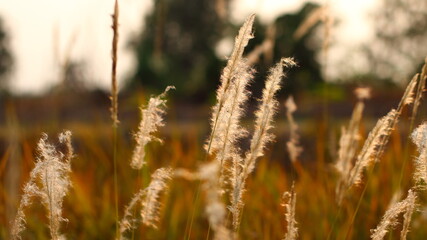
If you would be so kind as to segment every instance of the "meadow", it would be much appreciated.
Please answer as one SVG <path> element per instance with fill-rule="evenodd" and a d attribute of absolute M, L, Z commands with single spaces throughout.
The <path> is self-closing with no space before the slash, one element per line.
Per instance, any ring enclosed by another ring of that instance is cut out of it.
<path fill-rule="evenodd" d="M 76 97 L 71 93 L 52 96 L 46 101 L 26 108 L 46 117 L 21 120 L 26 104 L 13 101 L 3 104 L 5 123 L 1 130 L 0 176 L 2 180 L 0 214 L 0 239 L 271 239 L 426 239 L 425 184 L 427 177 L 427 126 L 422 124 L 426 115 L 424 99 L 427 65 L 423 66 L 405 88 L 385 94 L 394 96 L 386 104 L 381 102 L 381 89 L 358 88 L 340 91 L 345 93 L 345 104 L 338 118 L 333 111 L 334 102 L 326 95 L 316 96 L 306 92 L 294 100 L 276 98 L 277 92 L 286 86 L 286 73 L 298 66 L 298 59 L 284 58 L 272 67 L 266 79 L 263 94 L 253 107 L 248 106 L 250 96 L 247 87 L 255 73 L 245 57 L 244 49 L 252 37 L 254 16 L 251 15 L 236 34 L 234 49 L 223 70 L 212 109 L 206 107 L 185 109 L 168 100 L 174 89 L 168 87 L 164 93 L 148 96 L 138 93 L 124 97 L 117 93 L 115 70 L 117 39 L 113 39 L 113 53 L 111 107 L 106 96 L 98 105 L 92 106 L 89 98 L 80 97 L 82 112 L 78 120 L 65 122 L 67 111 L 65 106 Z M 187 114 L 197 119 L 190 121 L 179 121 Z M 113 22 L 113 30 L 117 32 L 117 22 Z M 308 109 L 322 109 L 317 112 Z"/>

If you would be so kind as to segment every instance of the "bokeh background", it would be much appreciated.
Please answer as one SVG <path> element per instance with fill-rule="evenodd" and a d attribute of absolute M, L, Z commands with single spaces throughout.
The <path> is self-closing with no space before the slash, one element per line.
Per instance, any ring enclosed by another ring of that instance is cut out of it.
<path fill-rule="evenodd" d="M 295 114 L 304 151 L 300 158 L 302 166 L 296 176 L 306 181 L 300 188 L 312 189 L 301 194 L 300 219 L 303 239 L 325 238 L 334 215 L 333 185 L 331 165 L 335 160 L 341 126 L 347 123 L 356 99 L 352 91 L 357 87 L 366 86 L 372 88 L 372 98 L 367 102 L 362 130 L 364 137 L 376 121 L 398 103 L 404 88 L 412 76 L 422 68 L 427 52 L 427 1 L 419 0 L 304 1 L 254 0 L 121 0 L 120 5 L 119 26 L 119 154 L 120 206 L 124 206 L 139 186 L 147 184 L 151 172 L 161 166 L 196 168 L 203 159 L 203 146 L 209 131 L 208 120 L 222 69 L 232 49 L 234 39 L 243 20 L 252 13 L 256 13 L 255 34 L 245 52 L 257 71 L 250 89 L 252 94 L 244 124 L 251 126 L 252 114 L 269 68 L 282 57 L 294 57 L 299 67 L 290 70 L 278 97 L 281 103 L 291 94 L 299 108 Z M 47 132 L 53 140 L 62 129 L 72 130 L 76 152 L 72 177 L 74 187 L 66 201 L 64 215 L 71 221 L 63 228 L 70 239 L 98 239 L 113 238 L 114 208 L 112 193 L 111 129 L 109 91 L 111 83 L 111 17 L 114 1 L 4 0 L 0 2 L 0 182 L 0 238 L 7 238 L 8 225 L 15 215 L 23 183 L 27 180 L 35 158 L 35 145 L 42 132 Z M 280 205 L 280 196 L 296 177 L 285 147 L 289 134 L 284 105 L 280 105 L 276 123 L 276 141 L 262 160 L 253 180 L 253 208 L 248 207 L 248 216 L 260 216 L 260 222 L 253 222 L 249 217 L 242 222 L 242 239 L 279 239 L 283 234 L 283 209 Z M 134 143 L 132 137 L 140 118 L 138 109 L 151 95 L 161 93 L 168 84 L 177 88 L 168 95 L 166 124 L 159 135 L 166 140 L 163 145 L 155 144 L 149 147 L 149 166 L 141 173 L 133 172 L 128 164 Z M 160 232 L 142 227 L 139 233 L 147 239 L 182 239 L 188 218 L 188 205 L 196 186 L 184 181 L 177 181 L 166 201 Z M 355 239 L 366 238 L 381 216 L 398 185 L 397 180 L 389 175 L 400 167 L 401 162 L 389 162 L 379 177 L 371 183 L 364 209 L 356 221 L 360 223 L 352 235 Z M 47 227 L 39 223 L 45 219 L 41 205 L 29 211 L 28 229 L 23 235 L 29 239 L 48 239 Z M 401 129 L 393 136 L 387 158 L 398 159 L 403 153 L 403 148 L 413 150 L 407 139 L 408 123 L 403 120 Z M 204 238 L 208 227 L 202 208 L 197 211 L 193 235 L 194 239 Z M 390 183 L 390 187 L 383 189 L 379 200 L 375 195 L 381 182 Z M 425 118 L 425 105 L 422 105 L 416 124 Z M 310 221 L 309 213 L 319 224 L 319 230 Z M 336 232 L 340 236 L 347 233 L 344 227 Z M 309 193 L 314 191 L 319 197 L 311 200 Z M 410 166 L 406 182 L 410 185 Z M 143 181 L 136 181 L 141 174 Z M 348 222 L 343 218 L 342 227 Z M 256 204 L 257 200 L 266 204 Z"/>

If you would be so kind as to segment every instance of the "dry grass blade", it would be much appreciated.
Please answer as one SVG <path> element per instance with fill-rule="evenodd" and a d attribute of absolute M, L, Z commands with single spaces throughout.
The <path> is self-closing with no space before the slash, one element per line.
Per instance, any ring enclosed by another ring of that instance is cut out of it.
<path fill-rule="evenodd" d="M 319 7 L 315 9 L 314 9 L 304 21 L 299 25 L 293 36 L 294 39 L 297 40 L 307 34 L 310 29 L 318 23 L 322 21 L 323 21 L 325 13 L 328 10 L 327 7 Z"/>
<path fill-rule="evenodd" d="M 112 81 L 111 92 L 111 108 L 110 108 L 113 125 L 116 127 L 119 122 L 118 117 L 118 98 L 117 75 L 117 59 L 118 39 L 119 35 L 118 30 L 118 22 L 119 12 L 118 1 L 116 0 L 115 3 L 114 8 L 114 12 L 112 16 L 112 27 L 113 31 L 112 50 L 112 68 L 111 77 Z"/>
<path fill-rule="evenodd" d="M 112 48 L 111 56 L 112 58 L 111 83 L 111 94 L 110 98 L 111 102 L 111 109 L 110 107 L 112 121 L 113 133 L 113 165 L 114 187 L 114 193 L 116 226 L 116 239 L 119 235 L 119 228 L 118 197 L 118 188 L 117 165 L 117 131 L 119 121 L 118 118 L 118 97 L 117 74 L 117 61 L 118 39 L 119 35 L 118 30 L 118 25 L 119 11 L 118 0 L 115 0 L 114 9 L 112 16 L 112 27 L 111 25 L 113 31 Z"/>

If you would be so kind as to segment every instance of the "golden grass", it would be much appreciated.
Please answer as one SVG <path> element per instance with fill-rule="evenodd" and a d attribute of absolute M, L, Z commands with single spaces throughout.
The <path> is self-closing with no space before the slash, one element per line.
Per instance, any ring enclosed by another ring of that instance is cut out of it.
<path fill-rule="evenodd" d="M 211 121 L 211 134 L 195 125 L 183 132 L 176 128 L 169 129 L 169 134 L 159 131 L 164 144 L 144 144 L 144 164 L 140 164 L 142 173 L 132 170 L 129 164 L 134 152 L 131 136 L 126 129 L 138 129 L 135 123 L 117 128 L 117 89 L 115 77 L 115 58 L 113 49 L 112 106 L 113 132 L 110 124 L 94 122 L 70 127 L 74 137 L 72 141 L 75 151 L 69 176 L 73 187 L 63 201 L 62 216 L 70 220 L 60 228 L 68 239 L 106 239 L 119 238 L 118 216 L 125 216 L 121 226 L 126 232 L 135 225 L 137 229 L 130 235 L 134 239 L 278 239 L 296 239 L 296 223 L 299 239 L 366 239 L 372 236 L 371 229 L 378 227 L 374 237 L 382 238 L 389 231 L 392 236 L 415 239 L 425 239 L 427 218 L 418 212 L 412 213 L 416 199 L 420 207 L 425 203 L 426 194 L 412 182 L 413 164 L 406 164 L 404 160 L 407 153 L 414 153 L 413 147 L 407 143 L 408 131 L 398 130 L 407 123 L 408 108 L 415 100 L 415 106 L 412 110 L 414 123 L 424 87 L 426 67 L 410 82 L 397 109 L 380 119 L 367 138 L 367 123 L 361 118 L 360 101 L 349 126 L 351 142 L 340 146 L 357 153 L 345 157 L 352 167 L 338 175 L 332 165 L 338 160 L 327 156 L 327 143 L 323 142 L 326 127 L 333 129 L 324 122 L 311 121 L 312 130 L 308 135 L 302 124 L 299 130 L 306 133 L 300 136 L 301 143 L 306 138 L 315 139 L 316 148 L 305 148 L 312 158 L 302 162 L 304 151 L 297 158 L 286 151 L 287 141 L 279 141 L 265 149 L 266 144 L 271 142 L 273 135 L 284 135 L 280 130 L 272 131 L 273 113 L 277 110 L 283 111 L 274 96 L 280 87 L 280 81 L 283 76 L 282 65 L 294 65 L 289 59 L 283 60 L 273 68 L 268 78 L 260 106 L 255 115 L 255 127 L 252 140 L 247 151 L 241 151 L 238 140 L 246 135 L 240 124 L 244 104 L 247 100 L 246 86 L 253 73 L 243 56 L 244 47 L 252 36 L 253 15 L 248 18 L 236 40 L 235 49 L 223 73 Z M 1 157 L 0 170 L 2 180 L 13 151 L 20 151 L 22 158 L 19 171 L 23 173 L 19 180 L 21 184 L 30 179 L 29 174 L 35 163 L 33 150 L 39 128 L 30 129 L 18 137 L 19 149 L 7 148 Z M 49 222 L 41 205 L 36 203 L 30 207 L 26 207 L 26 230 L 22 232 L 22 239 L 60 239 L 41 222 Z M 8 238 L 10 217 L 5 214 L 6 206 L 17 205 L 2 186 L 0 198 L 5 204 L 0 204 L 0 238 Z M 388 207 L 393 195 L 398 190 L 408 193 L 408 198 Z M 396 230 L 387 228 L 380 220 L 384 214 L 397 222 Z M 172 176 L 172 169 L 178 169 L 169 185 L 169 193 L 165 195 L 158 194 L 166 188 L 165 181 Z M 140 218 L 132 216 L 134 207 L 140 202 L 142 208 Z M 113 28 L 117 34 L 117 15 L 118 6 L 116 1 Z M 339 179 L 344 182 L 342 192 L 336 195 L 337 183 Z M 288 118 L 294 123 L 292 106 L 289 102 Z M 296 129 L 294 124 L 291 129 L 295 144 L 300 142 L 294 138 Z M 285 191 L 287 196 L 285 208 L 281 205 Z M 396 216 L 393 212 L 404 213 L 403 221 Z M 203 151 L 203 139 L 210 135 L 208 142 Z M 163 111 L 158 111 L 156 122 L 160 120 Z M 363 143 L 359 145 L 356 140 L 360 134 Z M 114 33 L 113 48 L 117 46 L 117 39 Z M 150 136 L 161 123 L 148 132 Z M 197 197 L 199 189 L 205 193 Z M 151 172 L 154 180 L 149 183 Z M 167 171 L 164 175 L 157 173 Z M 341 156 L 346 154 L 341 150 Z"/>

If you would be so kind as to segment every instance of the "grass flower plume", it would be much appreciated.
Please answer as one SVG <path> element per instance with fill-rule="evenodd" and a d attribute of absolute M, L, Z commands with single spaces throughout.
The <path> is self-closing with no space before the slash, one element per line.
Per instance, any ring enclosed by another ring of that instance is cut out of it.
<path fill-rule="evenodd" d="M 164 98 L 166 94 L 170 89 L 174 89 L 174 86 L 169 86 L 163 93 L 156 97 L 150 98 L 149 102 L 146 108 L 141 108 L 141 112 L 142 118 L 139 125 L 137 134 L 135 134 L 136 146 L 133 153 L 131 163 L 131 167 L 135 169 L 140 169 L 145 163 L 144 159 L 145 157 L 145 147 L 149 142 L 154 140 L 159 142 L 163 141 L 153 135 L 158 129 L 160 127 L 164 125 L 163 120 L 164 109 L 166 102 Z"/>
<path fill-rule="evenodd" d="M 413 176 L 416 187 L 422 189 L 426 190 L 427 178 L 427 122 L 425 122 L 415 129 L 411 135 L 411 139 L 416 146 L 419 154 L 414 160 L 414 171 Z"/>
<path fill-rule="evenodd" d="M 18 212 L 12 227 L 12 239 L 20 239 L 20 234 L 25 228 L 25 215 L 24 210 L 31 205 L 34 197 L 41 197 L 41 202 L 45 207 L 48 213 L 47 215 L 49 222 L 50 235 L 53 240 L 64 239 L 60 232 L 60 223 L 68 220 L 62 217 L 62 207 L 63 199 L 67 193 L 71 183 L 69 177 L 71 170 L 71 159 L 73 156 L 73 150 L 71 146 L 71 132 L 66 131 L 59 135 L 59 141 L 64 150 L 60 151 L 55 148 L 55 146 L 47 142 L 48 136 L 44 133 L 37 146 L 38 155 L 34 169 L 30 172 L 30 180 L 25 184 L 24 191 L 18 210 Z"/>
<path fill-rule="evenodd" d="M 250 77 L 250 68 L 246 61 L 242 56 L 245 48 L 248 44 L 249 40 L 253 38 L 252 27 L 255 17 L 255 15 L 251 15 L 245 22 L 241 28 L 238 35 L 235 40 L 233 51 L 220 78 L 220 84 L 216 95 L 217 101 L 212 110 L 211 125 L 211 135 L 208 143 L 205 147 L 208 154 L 219 151 L 223 147 L 224 131 L 227 127 L 227 119 L 232 116 L 225 116 L 230 113 L 230 109 L 223 109 L 226 108 L 234 108 L 236 111 L 240 106 L 241 102 L 246 100 L 247 96 L 246 91 L 246 86 Z M 237 111 L 231 121 L 237 120 L 241 111 Z"/>
<path fill-rule="evenodd" d="M 231 204 L 229 208 L 233 216 L 233 226 L 236 231 L 240 223 L 240 214 L 244 204 L 242 200 L 242 197 L 245 190 L 245 183 L 248 176 L 255 169 L 255 162 L 257 158 L 263 156 L 265 147 L 267 143 L 273 140 L 273 135 L 269 132 L 272 128 L 273 117 L 277 109 L 279 103 L 275 98 L 276 93 L 281 87 L 282 79 L 285 75 L 283 71 L 283 67 L 291 67 L 297 64 L 290 58 L 284 58 L 272 68 L 265 84 L 259 106 L 255 114 L 255 130 L 252 137 L 249 151 L 246 152 L 244 159 L 240 160 L 240 155 L 233 156 L 238 159 L 236 179 L 232 180 L 233 184 L 233 188 L 230 194 Z"/>
<path fill-rule="evenodd" d="M 165 192 L 168 188 L 167 182 L 171 179 L 172 175 L 172 168 L 160 168 L 155 171 L 152 175 L 152 179 L 148 187 L 139 191 L 139 192 L 134 195 L 129 204 L 125 209 L 125 213 L 123 218 L 120 224 L 120 239 L 126 239 L 125 232 L 135 227 L 139 219 L 133 216 L 133 212 L 136 207 L 138 207 L 138 202 L 140 205 L 140 217 L 143 224 L 157 229 L 157 225 L 159 218 L 161 204 L 159 200 L 161 194 Z"/>
<path fill-rule="evenodd" d="M 404 213 L 404 221 L 403 228 L 401 232 L 401 239 L 406 239 L 406 235 L 409 229 L 409 224 L 411 220 L 411 217 L 416 205 L 416 200 L 417 198 L 416 193 L 409 189 L 408 193 L 407 198 L 399 202 L 394 204 L 387 210 L 379 224 L 376 229 L 372 230 L 371 239 L 376 240 L 380 240 L 384 238 L 388 231 L 394 227 L 398 224 L 398 218 L 399 214 Z"/>
<path fill-rule="evenodd" d="M 295 219 L 296 194 L 294 187 L 294 183 L 290 192 L 285 192 L 283 195 L 283 200 L 284 202 L 283 206 L 285 206 L 286 212 L 285 216 L 287 225 L 286 230 L 287 228 L 287 231 L 284 240 L 293 240 L 297 239 L 298 235 L 298 232 L 297 223 Z"/>

